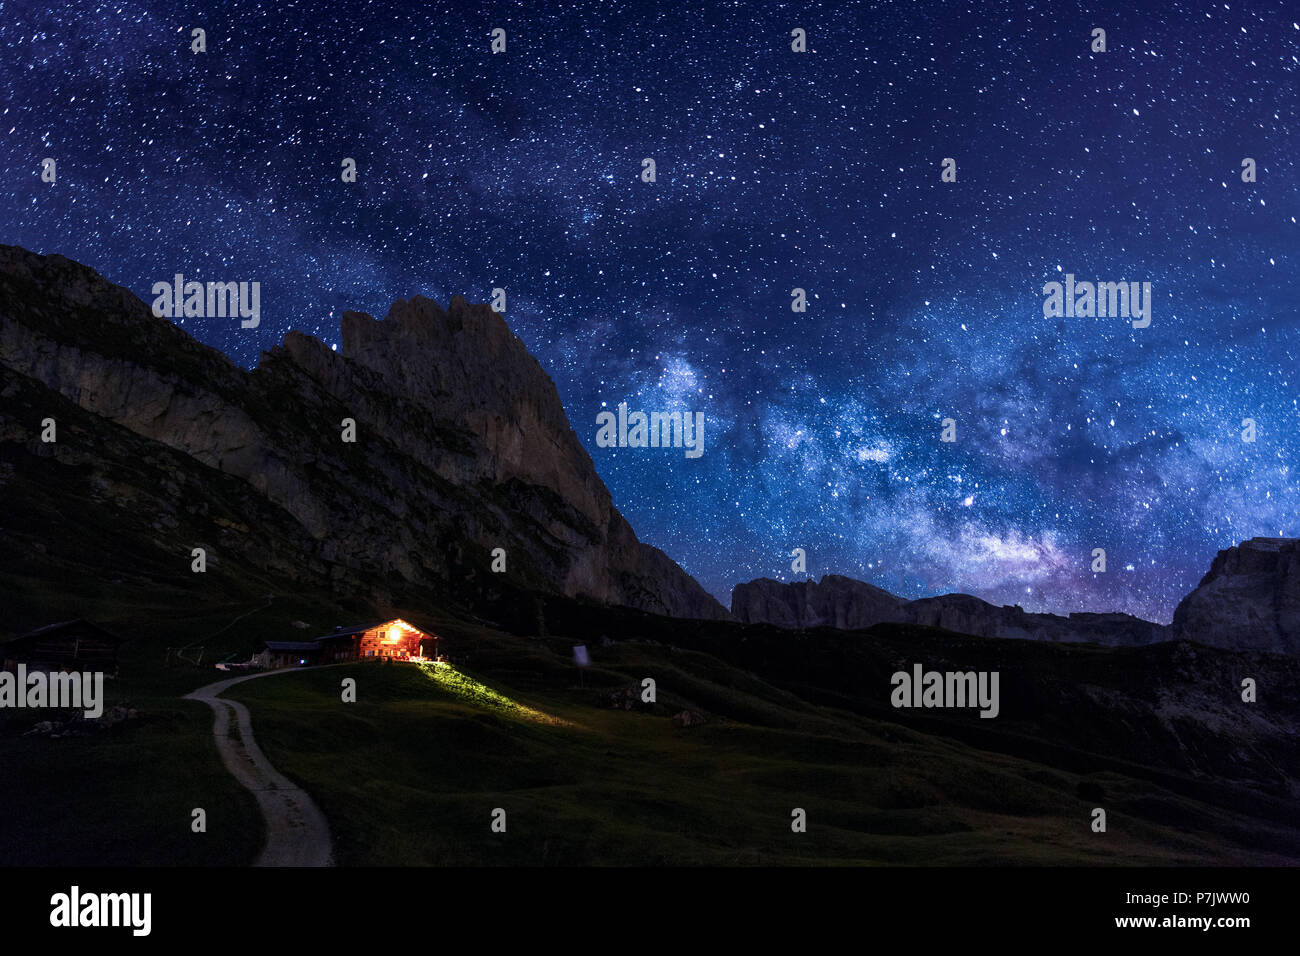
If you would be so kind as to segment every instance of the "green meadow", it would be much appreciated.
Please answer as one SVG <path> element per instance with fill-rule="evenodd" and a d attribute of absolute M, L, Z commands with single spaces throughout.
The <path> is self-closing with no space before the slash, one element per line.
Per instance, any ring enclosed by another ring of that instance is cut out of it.
<path fill-rule="evenodd" d="M 515 638 L 482 631 L 475 645 L 486 670 L 431 676 L 432 669 L 404 663 L 369 663 L 299 671 L 239 685 L 227 693 L 250 706 L 261 747 L 279 768 L 312 792 L 330 821 L 340 864 L 469 865 L 888 865 L 1147 864 L 1280 862 L 1270 836 L 1295 842 L 1291 827 L 1261 831 L 1257 822 L 1115 772 L 1075 774 L 804 700 L 706 655 L 631 641 L 602 650 L 598 664 L 580 677 L 565 656 L 570 641 Z M 647 673 L 656 674 L 658 702 L 629 711 L 601 706 L 601 691 L 637 683 Z M 1088 822 L 1099 791 L 1111 813 L 1107 834 L 1092 833 Z M 670 716 L 681 709 L 707 709 L 711 719 L 701 726 L 678 727 Z M 356 679 L 356 702 L 341 701 L 343 678 Z M 493 812 L 505 809 L 506 832 L 492 832 Z M 795 809 L 806 813 L 806 832 L 791 829 Z M 514 674 L 516 685 L 493 675 L 494 664 Z"/>

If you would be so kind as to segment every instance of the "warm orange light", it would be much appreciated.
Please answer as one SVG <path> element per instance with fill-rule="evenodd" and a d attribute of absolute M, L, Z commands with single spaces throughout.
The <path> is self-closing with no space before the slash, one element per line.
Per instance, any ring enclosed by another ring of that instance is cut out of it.
<path fill-rule="evenodd" d="M 400 619 L 395 619 L 377 629 L 377 636 L 385 644 L 396 644 L 401 642 L 406 633 L 414 634 L 423 636 L 423 632 Z"/>

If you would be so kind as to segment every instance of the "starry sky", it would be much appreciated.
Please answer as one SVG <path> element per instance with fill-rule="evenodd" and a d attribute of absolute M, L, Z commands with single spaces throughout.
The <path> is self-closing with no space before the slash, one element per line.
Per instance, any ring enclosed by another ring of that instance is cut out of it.
<path fill-rule="evenodd" d="M 1300 8 L 1284 3 L 586 3 L 0 2 L 0 241 L 80 260 L 150 302 L 152 283 L 172 277 L 261 281 L 261 326 L 190 318 L 185 330 L 248 367 L 294 327 L 336 344 L 343 309 L 382 315 L 396 298 L 507 295 L 506 319 L 555 380 L 571 421 L 618 505 L 642 539 L 663 548 L 726 605 L 737 581 L 846 573 L 911 598 L 952 591 L 1054 612 L 1121 610 L 1164 622 L 1221 549 L 1253 536 L 1300 536 L 1300 323 L 1297 318 L 1297 76 L 1300 69 Z M 633 409 L 704 412 L 704 454 L 596 446 L 596 413 L 624 401 Z M 1043 318 L 1043 286 L 1068 272 L 1083 280 L 1152 282 L 1152 325 L 1134 330 L 1124 318 Z M 191 53 L 191 28 L 207 30 L 207 53 Z M 792 574 L 790 551 L 805 548 L 808 574 Z M 340 182 L 342 158 L 357 159 L 357 182 Z M 957 442 L 940 443 L 940 421 L 957 421 Z M 1093 27 L 1106 29 L 1108 52 L 1091 52 Z M 55 185 L 39 178 L 45 156 L 58 162 Z M 1089 570 L 1096 547 L 1107 549 L 1107 573 Z M 793 288 L 807 289 L 808 311 L 791 311 Z M 794 28 L 807 30 L 807 53 L 790 50 Z M 1244 157 L 1256 159 L 1258 182 L 1241 181 Z M 506 29 L 506 52 L 489 50 L 494 27 Z M 956 159 L 957 182 L 941 182 L 941 162 Z M 1257 420 L 1257 441 L 1241 441 L 1245 417 Z M 640 179 L 645 157 L 656 160 L 656 182 Z"/>

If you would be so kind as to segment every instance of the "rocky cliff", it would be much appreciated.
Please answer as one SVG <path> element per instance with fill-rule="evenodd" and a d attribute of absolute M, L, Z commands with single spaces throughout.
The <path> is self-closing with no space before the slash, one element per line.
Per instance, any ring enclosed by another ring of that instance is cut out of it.
<path fill-rule="evenodd" d="M 195 340 L 130 293 L 71 260 L 0 245 L 0 365 L 6 390 L 25 401 L 31 415 L 6 415 L 5 481 L 23 482 L 34 455 L 76 460 L 106 486 L 128 486 L 162 512 L 151 530 L 161 551 L 188 554 L 193 541 L 171 531 L 220 489 L 243 510 L 221 515 L 220 529 L 243 527 L 243 540 L 218 542 L 214 556 L 373 589 L 378 599 L 391 586 L 429 587 L 449 593 L 499 583 L 681 617 L 725 618 L 728 612 L 662 552 L 639 541 L 618 510 L 569 424 L 554 384 L 499 314 L 456 296 L 446 310 L 422 296 L 394 304 L 383 321 L 355 311 L 344 314 L 340 353 L 307 335 L 292 331 L 249 372 Z M 190 496 L 173 500 L 124 477 L 127 461 L 167 464 L 167 481 Z M 40 447 L 41 409 L 63 408 L 71 404 L 58 443 Z M 491 575 L 491 551 L 506 549 L 506 574 Z M 343 419 L 355 420 L 355 442 L 343 441 Z M 15 554 L 31 544 L 8 541 Z"/>
<path fill-rule="evenodd" d="M 1238 545 L 1219 552 L 1201 583 L 1176 607 L 1172 628 L 1179 638 L 1231 649 L 1265 650 L 1291 654 L 1300 653 L 1300 539 L 1253 538 Z"/>
<path fill-rule="evenodd" d="M 1075 613 L 1067 617 L 1026 612 L 1018 606 L 995 606 L 968 594 L 951 594 L 908 601 L 866 583 L 842 576 L 826 575 L 820 580 L 785 584 L 766 578 L 735 586 L 732 596 L 732 615 L 743 623 L 766 623 L 792 628 L 827 626 L 845 629 L 867 628 L 882 622 L 917 624 L 985 637 L 1016 638 L 1056 642 L 1092 642 L 1111 645 L 1143 645 L 1170 638 L 1169 628 L 1124 614 Z"/>
<path fill-rule="evenodd" d="M 737 585 L 732 592 L 732 616 L 744 623 L 768 623 L 787 628 L 803 628 L 825 626 L 847 629 L 867 627 L 880 622 L 904 622 L 906 601 L 873 585 L 838 575 L 825 575 L 820 582 L 810 580 L 786 584 L 765 578 Z"/>

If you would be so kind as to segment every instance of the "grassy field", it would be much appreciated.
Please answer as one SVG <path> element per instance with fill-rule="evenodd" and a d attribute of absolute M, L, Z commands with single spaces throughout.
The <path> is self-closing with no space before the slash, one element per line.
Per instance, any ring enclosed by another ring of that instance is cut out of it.
<path fill-rule="evenodd" d="M 98 607 L 51 609 L 48 620 L 90 612 L 132 639 L 122 647 L 119 678 L 105 681 L 105 710 L 118 705 L 135 709 L 138 718 L 83 736 L 26 735 L 38 721 L 65 719 L 69 713 L 0 710 L 0 764 L 4 769 L 0 795 L 0 865 L 242 865 L 252 861 L 263 840 L 263 822 L 253 796 L 237 784 L 222 764 L 212 736 L 213 713 L 205 704 L 179 699 L 187 692 L 224 676 L 210 665 L 231 653 L 246 655 L 254 634 L 283 635 L 292 619 L 320 607 L 296 605 L 293 600 L 232 602 L 184 611 L 161 607 L 116 607 L 107 593 Z M 166 647 L 188 644 L 198 638 L 206 648 L 203 668 L 179 662 L 166 665 Z M 191 812 L 197 807 L 207 811 L 207 833 L 191 832 Z"/>
<path fill-rule="evenodd" d="M 0 865 L 241 865 L 250 861 L 263 841 L 263 825 L 253 797 L 224 770 L 212 737 L 212 715 L 207 705 L 164 698 L 136 697 L 132 701 L 146 716 L 113 729 L 81 737 L 5 736 L 0 739 L 0 765 L 5 766 L 5 784 L 0 790 Z M 207 833 L 191 832 L 191 811 L 203 807 L 207 816 Z"/>
<path fill-rule="evenodd" d="M 924 630 L 795 633 L 681 622 L 576 605 L 546 609 L 547 638 L 515 635 L 426 606 L 393 612 L 442 633 L 461 680 L 438 680 L 414 665 L 372 663 L 294 671 L 236 686 L 226 693 L 249 704 L 258 743 L 277 767 L 308 790 L 328 816 L 340 864 L 459 865 L 755 865 L 1294 864 L 1300 855 L 1294 803 L 1280 795 L 1296 758 L 1278 735 L 1234 732 L 1226 709 L 1216 737 L 1199 724 L 1163 725 L 1145 700 L 1177 701 L 1187 687 L 1232 686 L 1238 658 L 1203 649 L 1114 649 L 992 641 Z M 229 654 L 246 655 L 259 638 L 293 639 L 375 616 L 373 609 L 338 606 L 321 594 L 259 595 L 259 582 L 232 580 L 229 600 L 184 601 L 185 578 L 146 601 L 109 588 L 67 607 L 52 588 L 29 587 L 11 573 L 6 578 L 45 621 L 85 613 L 130 636 L 106 703 L 135 707 L 139 719 L 84 737 L 23 736 L 37 718 L 22 710 L 0 713 L 0 865 L 248 864 L 262 845 L 262 823 L 255 800 L 226 773 L 211 738 L 211 711 L 180 696 L 223 675 L 210 665 Z M 1002 715 L 994 722 L 967 714 L 903 713 L 887 706 L 888 673 L 905 657 L 937 666 L 996 668 L 1004 674 Z M 659 702 L 611 710 L 607 694 L 655 679 Z M 1272 719 L 1284 728 L 1293 673 L 1273 662 Z M 204 646 L 203 667 L 166 662 L 165 647 Z M 678 727 L 669 718 L 683 708 L 709 716 L 702 726 Z M 596 663 L 579 675 L 570 648 L 585 641 Z M 1108 813 L 1108 833 L 1092 833 L 1089 812 L 1100 804 Z M 359 701 L 341 703 L 340 680 L 358 679 Z M 208 833 L 191 833 L 190 812 L 207 810 Z M 507 810 L 506 833 L 489 829 L 495 808 Z M 807 832 L 791 831 L 791 811 L 807 813 Z"/>
<path fill-rule="evenodd" d="M 229 695 L 249 705 L 260 744 L 274 764 L 313 793 L 331 823 L 341 864 L 485 865 L 846 864 L 926 865 L 1280 863 L 1272 840 L 1295 843 L 1294 829 L 1275 828 L 1117 773 L 1074 774 L 832 708 L 818 707 L 706 655 L 633 642 L 619 643 L 579 685 L 564 657 L 566 641 L 529 640 L 481 632 L 475 642 L 476 669 L 455 686 L 413 665 L 372 663 L 294 672 L 233 687 Z M 660 703 L 637 712 L 598 707 L 594 686 L 624 686 L 645 674 L 657 675 Z M 679 728 L 668 715 L 681 707 L 706 708 L 714 717 L 704 726 Z M 1088 822 L 1102 792 L 1110 823 L 1106 834 L 1091 833 Z M 344 676 L 357 679 L 358 701 L 342 704 L 339 687 Z M 507 832 L 490 831 L 493 809 L 507 811 Z M 807 811 L 807 833 L 791 831 L 793 809 Z"/>

